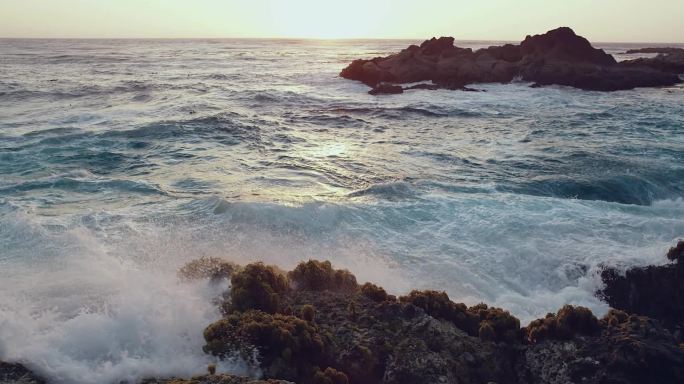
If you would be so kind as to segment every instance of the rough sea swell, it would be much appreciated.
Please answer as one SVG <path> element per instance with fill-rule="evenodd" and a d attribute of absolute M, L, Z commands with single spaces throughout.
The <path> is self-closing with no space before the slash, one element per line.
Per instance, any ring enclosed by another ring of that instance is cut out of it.
<path fill-rule="evenodd" d="M 21 361 L 61 383 L 103 383 L 154 375 L 191 375 L 210 361 L 201 351 L 203 328 L 218 316 L 210 301 L 222 288 L 178 282 L 176 271 L 183 263 L 200 256 L 224 256 L 240 262 L 261 260 L 287 267 L 307 258 L 327 259 L 354 272 L 363 281 L 374 281 L 400 294 L 415 288 L 445 289 L 456 301 L 485 302 L 509 309 L 524 322 L 558 309 L 564 303 L 583 304 L 600 313 L 608 307 L 592 295 L 600 283 L 596 273 L 604 263 L 621 267 L 662 263 L 664 251 L 684 232 L 684 88 L 647 89 L 606 94 L 557 87 L 533 89 L 524 84 L 481 86 L 489 92 L 414 91 L 398 96 L 374 98 L 365 94 L 367 87 L 337 78 L 338 71 L 354 58 L 383 55 L 407 46 L 405 41 L 352 42 L 276 41 L 34 41 L 2 40 L 0 48 L 0 360 Z M 239 372 L 241 365 L 226 363 L 221 369 Z M 605 46 L 611 52 L 622 52 L 630 46 Z"/>

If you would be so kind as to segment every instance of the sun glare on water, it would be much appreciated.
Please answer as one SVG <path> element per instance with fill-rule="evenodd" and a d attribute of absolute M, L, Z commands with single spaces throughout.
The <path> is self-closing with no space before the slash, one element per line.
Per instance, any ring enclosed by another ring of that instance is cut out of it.
<path fill-rule="evenodd" d="M 287 1 L 273 0 L 271 9 L 273 22 L 282 37 L 289 37 L 326 39 L 349 38 L 360 38 L 368 36 L 382 29 L 384 16 L 391 5 L 390 0 L 349 0 L 342 2 L 337 2 L 317 0 L 291 0 Z"/>

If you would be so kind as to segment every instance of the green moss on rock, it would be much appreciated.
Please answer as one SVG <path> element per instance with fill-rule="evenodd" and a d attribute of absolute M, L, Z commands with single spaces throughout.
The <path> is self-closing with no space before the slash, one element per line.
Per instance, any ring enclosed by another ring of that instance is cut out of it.
<path fill-rule="evenodd" d="M 312 305 L 307 304 L 307 305 L 302 306 L 301 311 L 301 318 L 306 321 L 311 323 L 314 322 L 315 318 L 315 307 Z"/>
<path fill-rule="evenodd" d="M 241 311 L 252 310 L 260 310 L 269 313 L 274 313 L 278 311 L 281 301 L 281 296 L 288 291 L 289 285 L 287 276 L 276 267 L 264 265 L 263 263 L 256 263 L 248 265 L 237 273 L 232 276 L 231 281 L 231 300 L 230 309 Z"/>
<path fill-rule="evenodd" d="M 520 321 L 508 312 L 500 308 L 490 307 L 484 304 L 479 304 L 468 309 L 468 312 L 476 316 L 478 320 L 479 328 L 478 334 L 481 334 L 483 323 L 488 325 L 494 330 L 493 341 L 512 343 L 520 341 Z M 487 337 L 491 336 L 487 333 Z"/>
<path fill-rule="evenodd" d="M 313 380 L 313 384 L 349 384 L 349 380 L 347 376 L 342 372 L 338 371 L 333 368 L 328 367 L 323 372 L 319 369 L 315 372 Z"/>
<path fill-rule="evenodd" d="M 335 270 L 329 261 L 325 261 L 309 260 L 310 261 L 300 263 L 293 271 L 287 274 L 297 289 L 304 290 L 318 291 L 329 290 L 355 290 L 358 286 L 355 276 L 346 270 Z"/>
<path fill-rule="evenodd" d="M 370 283 L 366 283 L 361 286 L 360 290 L 363 295 L 372 300 L 376 302 L 382 302 L 386 301 L 391 300 L 392 296 L 388 295 L 386 291 L 382 288 L 374 284 Z"/>
<path fill-rule="evenodd" d="M 600 333 L 600 325 L 598 320 L 588 308 L 566 305 L 555 314 L 549 314 L 543 319 L 539 319 L 532 322 L 523 330 L 529 342 L 537 342 L 545 340 L 569 340 L 578 335 L 593 336 Z"/>
<path fill-rule="evenodd" d="M 225 318 L 214 323 L 204 330 L 205 343 L 204 352 L 221 357 L 229 356 L 237 352 L 244 358 L 248 360 L 253 357 L 254 347 L 257 351 L 261 364 L 270 376 L 291 380 L 306 376 L 306 372 L 312 371 L 314 367 L 323 355 L 325 346 L 317 328 L 312 324 L 297 317 L 278 314 L 273 315 L 260 311 L 254 310 L 242 313 L 234 313 Z"/>
<path fill-rule="evenodd" d="M 186 280 L 215 279 L 230 278 L 235 273 L 239 271 L 240 267 L 236 264 L 220 258 L 204 257 L 189 262 L 179 269 L 178 274 L 181 279 Z"/>

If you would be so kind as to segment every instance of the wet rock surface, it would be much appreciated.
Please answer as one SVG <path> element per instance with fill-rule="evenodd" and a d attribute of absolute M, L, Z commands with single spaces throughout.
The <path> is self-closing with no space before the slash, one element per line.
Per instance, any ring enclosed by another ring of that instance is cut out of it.
<path fill-rule="evenodd" d="M 280 380 L 258 380 L 242 377 L 227 375 L 207 375 L 203 376 L 198 376 L 191 379 L 155 379 L 143 381 L 142 384 L 292 384 L 292 383 Z"/>
<path fill-rule="evenodd" d="M 217 259 L 203 259 L 180 269 L 183 278 L 231 279 L 231 287 L 220 304 L 224 317 L 206 328 L 204 351 L 219 359 L 241 357 L 261 380 L 215 373 L 215 365 L 208 366 L 209 374 L 188 379 L 148 379 L 144 384 L 260 384 L 264 383 L 337 384 L 359 383 L 407 384 L 411 383 L 498 384 L 646 384 L 684 382 L 684 346 L 678 336 L 681 319 L 681 261 L 684 257 L 684 241 L 668 252 L 671 265 L 638 269 L 622 277 L 606 270 L 607 285 L 602 295 L 628 311 L 613 309 L 600 320 L 587 308 L 566 305 L 557 312 L 522 327 L 518 319 L 505 310 L 481 304 L 469 307 L 452 301 L 446 293 L 437 291 L 414 291 L 400 298 L 389 294 L 383 288 L 371 283 L 360 284 L 349 271 L 334 268 L 331 263 L 312 260 L 301 263 L 290 273 L 262 263 L 240 266 Z M 0 363 L 0 384 L 44 383 L 21 365 Z M 662 291 L 673 292 L 667 295 L 655 294 Z"/>
<path fill-rule="evenodd" d="M 667 49 L 655 49 L 656 53 L 659 53 L 658 56 L 651 58 L 640 58 L 621 62 L 620 65 L 627 68 L 649 68 L 655 70 L 678 75 L 684 74 L 684 49 L 674 48 Z"/>
<path fill-rule="evenodd" d="M 625 52 L 625 54 L 667 54 L 680 52 L 684 51 L 684 48 L 664 47 L 648 47 L 646 48 L 632 49 Z"/>
<path fill-rule="evenodd" d="M 434 291 L 415 291 L 398 299 L 372 283 L 359 285 L 348 271 L 334 269 L 329 262 L 308 261 L 289 273 L 261 264 L 254 264 L 262 271 L 251 276 L 265 276 L 263 284 L 281 286 L 281 280 L 272 278 L 272 273 L 280 273 L 287 282 L 287 289 L 264 288 L 261 292 L 269 295 L 277 291 L 276 306 L 267 311 L 246 308 L 229 310 L 223 320 L 209 326 L 205 332 L 205 351 L 218 357 L 239 353 L 258 366 L 267 378 L 282 379 L 300 383 L 554 383 L 675 383 L 684 381 L 684 350 L 670 331 L 656 320 L 615 310 L 599 320 L 587 308 L 568 306 L 521 329 L 518 320 L 503 309 L 492 308 L 482 304 L 470 307 L 451 301 L 445 293 Z M 233 290 L 240 290 L 245 279 L 238 273 L 232 277 Z M 242 272 L 255 268 L 248 266 Z"/>
<path fill-rule="evenodd" d="M 564 85 L 587 90 L 610 91 L 647 87 L 672 85 L 682 81 L 673 72 L 664 70 L 655 65 L 638 65 L 617 63 L 613 57 L 602 50 L 593 48 L 587 40 L 577 35 L 570 28 L 562 27 L 541 35 L 529 36 L 518 45 L 495 46 L 475 51 L 454 46 L 454 39 L 450 37 L 434 38 L 426 41 L 419 46 L 413 45 L 394 55 L 366 60 L 355 60 L 339 74 L 344 78 L 360 81 L 374 88 L 382 83 L 399 84 L 430 81 L 438 88 L 460 89 L 469 84 L 478 83 L 508 83 L 517 78 L 541 85 Z"/>
<path fill-rule="evenodd" d="M 606 268 L 602 273 L 602 278 L 605 284 L 604 289 L 599 292 L 599 296 L 606 300 L 612 307 L 627 312 L 651 317 L 658 320 L 676 336 L 681 343 L 684 339 L 684 240 L 680 242 L 668 252 L 667 256 L 671 263 L 663 266 L 651 266 L 643 268 L 634 268 L 622 273 L 618 270 L 613 268 Z"/>
<path fill-rule="evenodd" d="M 44 384 L 45 382 L 43 379 L 33 373 L 21 364 L 1 362 L 0 360 L 0 384 Z"/>

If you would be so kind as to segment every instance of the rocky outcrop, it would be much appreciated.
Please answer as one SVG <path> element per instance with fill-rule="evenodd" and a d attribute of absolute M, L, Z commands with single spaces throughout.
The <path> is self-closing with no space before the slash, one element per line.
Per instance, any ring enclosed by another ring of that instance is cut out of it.
<path fill-rule="evenodd" d="M 683 48 L 663 47 L 646 47 L 648 48 L 643 48 L 627 50 L 624 54 L 667 54 L 680 52 L 684 50 Z"/>
<path fill-rule="evenodd" d="M 667 328 L 671 330 L 680 341 L 684 341 L 684 241 L 680 241 L 677 245 L 670 250 L 667 256 L 671 263 L 663 266 L 651 266 L 643 268 L 634 268 L 627 271 L 623 274 L 612 268 L 605 268 L 601 276 L 605 284 L 604 288 L 599 292 L 599 296 L 606 300 L 612 307 L 628 312 L 651 317 L 658 320 Z"/>
<path fill-rule="evenodd" d="M 645 87 L 672 85 L 681 81 L 678 76 L 654 68 L 618 64 L 613 57 L 602 50 L 593 48 L 588 40 L 576 35 L 570 28 L 562 27 L 537 36 L 528 36 L 521 44 L 490 47 L 476 51 L 456 47 L 452 37 L 432 38 L 419 46 L 413 45 L 397 54 L 366 60 L 356 60 L 341 72 L 341 77 L 360 81 L 374 88 L 382 83 L 399 84 L 430 81 L 439 88 L 458 89 L 473 83 L 508 83 L 517 78 L 541 85 L 564 85 L 588 90 L 611 91 Z"/>
<path fill-rule="evenodd" d="M 659 49 L 660 53 L 659 55 L 653 58 L 640 58 L 621 62 L 620 65 L 625 68 L 647 68 L 659 71 L 678 75 L 680 74 L 684 74 L 684 49 L 671 48 L 669 49 Z"/>
<path fill-rule="evenodd" d="M 383 288 L 371 283 L 358 284 L 356 277 L 348 271 L 333 268 L 332 263 L 312 260 L 301 263 L 290 272 L 260 263 L 241 266 L 215 258 L 192 262 L 180 270 L 182 279 L 230 279 L 231 286 L 220 306 L 224 312 L 223 318 L 208 326 L 204 332 L 204 351 L 220 359 L 241 357 L 254 371 L 262 373 L 263 380 L 218 374 L 214 365 L 207 367 L 209 374 L 188 379 L 149 379 L 143 384 L 347 384 L 352 383 L 375 384 L 449 383 L 468 384 L 652 384 L 684 382 L 684 346 L 671 331 L 680 332 L 681 318 L 682 267 L 680 261 L 684 259 L 684 241 L 668 252 L 671 265 L 631 270 L 626 276 L 605 270 L 606 288 L 601 293 L 612 305 L 626 310 L 613 309 L 601 320 L 586 308 L 567 305 L 557 311 L 522 328 L 518 319 L 505 310 L 481 304 L 470 306 L 452 301 L 446 293 L 437 291 L 414 291 L 400 298 L 389 294 Z M 21 365 L 0 363 L 0 384 L 36 384 L 44 382 Z"/>
<path fill-rule="evenodd" d="M 386 83 L 379 83 L 371 89 L 368 93 L 372 95 L 389 94 L 401 94 L 405 91 L 403 87 Z"/>
<path fill-rule="evenodd" d="M 279 380 L 257 380 L 249 378 L 229 375 L 206 375 L 204 376 L 199 376 L 188 379 L 180 379 L 176 378 L 168 379 L 152 379 L 143 381 L 142 384 L 294 384 L 290 382 Z"/>
<path fill-rule="evenodd" d="M 254 264 L 238 270 L 232 277 L 231 297 L 241 297 L 242 303 L 255 303 L 253 308 L 225 303 L 226 317 L 205 330 L 205 351 L 218 357 L 239 355 L 259 368 L 267 378 L 288 380 L 302 384 L 317 383 L 407 383 L 552 383 L 557 384 L 584 383 L 645 383 L 684 382 L 684 350 L 669 331 L 657 321 L 615 310 L 599 320 L 586 308 L 568 306 L 523 328 L 517 319 L 504 310 L 482 304 L 470 307 L 450 300 L 446 293 L 434 291 L 416 291 L 398 298 L 369 282 L 360 286 L 348 271 L 334 269 L 329 262 L 308 261 L 288 273 L 263 264 Z M 260 287 L 256 290 L 245 290 L 245 286 Z M 273 303 L 267 307 L 260 306 L 264 302 Z M 269 300 L 258 299 L 265 294 Z"/>

